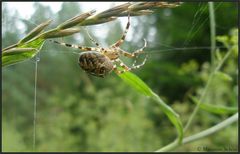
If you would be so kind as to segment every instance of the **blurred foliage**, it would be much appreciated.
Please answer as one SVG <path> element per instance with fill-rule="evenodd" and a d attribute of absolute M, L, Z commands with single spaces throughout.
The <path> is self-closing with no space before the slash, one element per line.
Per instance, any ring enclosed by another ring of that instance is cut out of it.
<path fill-rule="evenodd" d="M 171 142 L 175 136 L 175 129 L 160 109 L 158 105 L 131 89 L 114 74 L 110 75 L 103 79 L 89 76 L 80 69 L 77 63 L 78 57 L 70 51 L 74 50 L 46 42 L 39 55 L 37 89 L 36 151 L 153 151 Z M 188 119 L 195 106 L 189 99 L 189 95 L 199 95 L 202 91 L 210 73 L 210 49 L 196 50 L 174 51 L 174 48 L 166 54 L 160 51 L 174 47 L 181 47 L 185 48 L 192 47 L 210 46 L 210 35 L 208 11 L 207 3 L 185 3 L 180 7 L 172 9 L 159 9 L 154 15 L 139 17 L 131 17 L 132 39 L 124 43 L 123 50 L 132 51 L 143 45 L 143 38 L 149 40 L 149 46 L 146 50 L 150 57 L 144 67 L 135 71 L 156 93 L 164 98 L 180 115 L 184 124 Z M 2 133 L 3 151 L 32 151 L 34 83 L 34 68 L 35 60 L 33 59 L 7 67 L 2 70 L 2 116 Z M 54 20 L 53 25 L 82 12 L 80 3 L 63 3 L 60 11 L 54 14 L 49 7 L 38 3 L 34 4 L 34 13 L 29 20 L 18 19 L 18 13 L 8 9 L 7 3 L 3 3 L 3 24 L 2 43 L 4 47 L 15 43 L 24 36 L 23 30 L 18 28 L 19 22 L 25 25 L 25 34 L 30 31 L 38 24 L 50 18 Z M 217 104 L 227 106 L 237 106 L 237 96 L 238 92 L 237 81 L 237 63 L 238 49 L 233 53 L 220 70 L 233 80 L 228 80 L 220 75 L 216 75 L 204 102 L 211 104 Z M 237 3 L 229 2 L 215 3 L 216 13 L 216 31 L 219 36 L 217 46 L 222 46 L 228 44 L 237 45 L 236 30 L 230 30 L 237 27 Z M 197 146 L 206 145 L 214 149 L 228 145 L 237 148 L 237 125 L 232 125 L 224 131 L 219 132 L 211 137 L 183 146 L 175 151 L 197 151 Z M 94 38 L 101 43 L 110 44 L 121 37 L 122 29 L 119 21 L 88 27 Z M 229 116 L 212 114 L 205 111 L 200 111 L 188 133 L 189 134 L 208 128 Z M 77 35 L 64 38 L 64 42 L 93 46 L 84 31 Z M 94 33 L 98 31 L 106 31 L 104 38 L 97 38 Z M 223 55 L 227 52 L 227 48 L 219 48 L 216 56 Z"/>

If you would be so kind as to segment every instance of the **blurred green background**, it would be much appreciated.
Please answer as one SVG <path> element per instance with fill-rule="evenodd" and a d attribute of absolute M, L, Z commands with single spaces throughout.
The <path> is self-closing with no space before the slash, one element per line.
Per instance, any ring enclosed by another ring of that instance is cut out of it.
<path fill-rule="evenodd" d="M 36 151 L 153 151 L 158 149 L 174 140 L 176 135 L 175 129 L 156 103 L 136 92 L 123 82 L 118 76 L 113 73 L 103 79 L 87 75 L 78 65 L 78 56 L 72 52 L 77 50 L 57 45 L 47 41 L 39 55 L 37 83 L 37 108 L 36 131 Z M 152 15 L 137 17 L 131 17 L 131 27 L 126 40 L 122 47 L 127 51 L 131 52 L 143 46 L 143 37 L 148 41 L 148 46 L 145 51 L 149 54 L 149 58 L 144 66 L 134 72 L 145 82 L 180 115 L 183 125 L 188 120 L 195 106 L 190 100 L 188 96 L 193 95 L 197 96 L 201 93 L 210 73 L 210 32 L 208 4 L 203 2 L 193 3 L 186 2 L 179 7 L 171 9 L 166 8 L 158 9 Z M 3 151 L 32 151 L 33 137 L 34 102 L 34 84 L 35 60 L 31 59 L 2 69 L 2 143 Z M 51 26 L 55 27 L 60 23 L 84 11 L 81 3 L 69 2 L 64 2 L 58 12 L 54 13 L 49 6 L 34 2 L 34 12 L 29 20 L 19 16 L 18 12 L 9 8 L 8 3 L 2 3 L 2 46 L 6 47 L 15 43 L 38 24 L 50 18 L 54 20 Z M 229 75 L 232 80 L 216 77 L 211 85 L 204 102 L 234 107 L 237 106 L 237 53 L 230 56 L 221 70 Z M 238 141 L 237 124 L 233 124 L 224 130 L 206 138 L 180 147 L 174 151 L 198 151 L 198 146 L 205 146 L 214 151 L 225 146 L 231 147 L 236 150 Z M 216 31 L 217 35 L 232 35 L 233 29 L 237 27 L 237 3 L 229 2 L 214 3 L 215 9 Z M 124 17 L 109 23 L 87 27 L 92 36 L 105 47 L 113 43 L 120 38 L 128 18 Z M 220 122 L 231 115 L 217 115 L 200 110 L 186 136 L 208 128 Z M 81 33 L 59 40 L 67 43 L 93 46 L 84 29 Z M 220 53 L 224 55 L 227 48 L 220 48 Z M 132 61 L 128 59 L 123 59 L 129 65 Z M 216 46 L 224 46 L 219 41 Z M 184 50 L 176 50 L 180 47 Z M 208 47 L 200 50 L 201 47 Z"/>

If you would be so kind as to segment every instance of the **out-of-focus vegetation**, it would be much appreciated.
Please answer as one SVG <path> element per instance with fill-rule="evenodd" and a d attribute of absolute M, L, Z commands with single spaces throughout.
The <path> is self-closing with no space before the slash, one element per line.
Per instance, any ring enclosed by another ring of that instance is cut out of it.
<path fill-rule="evenodd" d="M 175 129 L 161 110 L 152 100 L 138 94 L 113 73 L 103 79 L 90 76 L 81 70 L 77 63 L 78 57 L 71 52 L 78 50 L 66 48 L 46 41 L 39 55 L 40 59 L 38 63 L 36 137 L 36 151 L 153 151 L 171 142 L 176 136 Z M 142 46 L 143 38 L 147 38 L 149 46 L 146 50 L 150 57 L 144 67 L 134 72 L 141 78 L 179 114 L 184 125 L 196 106 L 189 97 L 193 95 L 197 97 L 201 94 L 211 72 L 209 13 L 207 3 L 185 3 L 181 6 L 173 9 L 160 9 L 152 15 L 140 17 L 131 17 L 131 23 L 132 39 L 125 42 L 122 48 L 128 51 L 132 51 Z M 33 130 L 34 84 L 35 60 L 33 59 L 7 67 L 2 69 L 2 113 L 2 135 L 3 151 L 31 151 L 33 142 L 32 138 Z M 218 46 L 235 45 L 236 47 L 221 69 L 225 74 L 217 73 L 203 102 L 230 107 L 237 107 L 237 58 L 238 54 L 237 41 L 237 3 L 225 2 L 215 4 L 216 27 Z M 53 27 L 81 12 L 81 3 L 62 3 L 62 9 L 55 15 L 50 8 L 37 2 L 34 6 L 35 12 L 29 20 L 22 19 L 15 13 L 8 9 L 7 3 L 3 3 L 2 36 L 2 46 L 6 47 L 17 42 L 38 24 L 50 18 L 54 20 Z M 180 147 L 175 151 L 198 151 L 200 147 L 207 146 L 208 150 L 221 151 L 222 147 L 229 147 L 236 151 L 237 145 L 237 125 L 235 124 L 220 132 L 202 140 Z M 93 37 L 105 46 L 110 44 L 119 39 L 123 31 L 118 20 L 95 26 L 88 26 L 89 30 Z M 187 133 L 186 136 L 208 128 L 220 122 L 232 114 L 215 114 L 201 109 Z M 62 39 L 69 43 L 93 46 L 84 30 L 78 34 Z M 219 48 L 216 56 L 219 60 L 227 53 L 227 48 Z M 94 35 L 98 31 L 105 31 L 104 37 L 99 38 Z M 203 47 L 209 47 L 209 49 L 195 50 L 197 49 L 188 50 L 189 47 Z M 19 22 L 25 25 L 26 30 L 18 28 Z M 186 50 L 177 50 L 173 48 L 186 48 Z M 160 52 L 166 49 L 173 49 L 166 52 Z"/>

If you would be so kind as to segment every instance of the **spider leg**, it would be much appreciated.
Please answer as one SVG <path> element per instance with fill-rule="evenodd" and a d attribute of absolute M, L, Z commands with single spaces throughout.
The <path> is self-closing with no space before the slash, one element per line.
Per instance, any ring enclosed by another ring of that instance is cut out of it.
<path fill-rule="evenodd" d="M 132 65 L 133 67 L 137 66 L 135 65 L 137 61 L 139 54 L 142 53 L 147 44 L 146 45 L 146 41 L 144 38 L 145 44 L 142 48 L 137 50 L 137 51 L 134 52 L 136 53 L 140 53 L 138 54 L 137 54 L 133 63 Z M 141 66 L 144 65 L 148 57 L 148 54 L 146 54 L 145 58 L 142 64 L 140 64 Z"/>
<path fill-rule="evenodd" d="M 123 63 L 120 59 L 116 59 L 112 61 L 114 62 L 118 62 L 120 65 L 124 70 L 118 70 L 116 63 L 113 67 L 113 71 L 114 70 L 116 74 L 121 74 L 125 72 L 129 71 L 130 68 Z"/>
<path fill-rule="evenodd" d="M 118 62 L 119 64 L 124 70 L 119 71 L 117 68 L 117 65 L 114 65 L 113 69 L 117 74 L 121 74 L 125 72 L 134 70 L 139 68 L 145 64 L 146 60 L 146 58 L 145 58 L 142 64 L 131 67 L 129 67 L 123 63 L 120 59 L 116 59 L 112 61 L 114 62 Z"/>
<path fill-rule="evenodd" d="M 114 64 L 113 69 L 116 74 L 122 74 L 123 72 L 124 71 L 120 71 L 117 69 L 117 65 L 115 65 Z"/>
<path fill-rule="evenodd" d="M 138 65 L 134 65 L 136 64 L 136 59 L 132 65 L 132 68 L 136 69 L 142 67 L 145 63 L 148 57 L 148 55 L 146 55 L 142 63 Z"/>
<path fill-rule="evenodd" d="M 132 65 L 134 67 L 137 61 L 139 55 L 137 55 Z"/>
<path fill-rule="evenodd" d="M 131 58 L 136 57 L 140 54 L 144 52 L 145 51 L 143 51 L 146 46 L 147 46 L 147 42 L 144 38 L 144 42 L 145 42 L 143 47 L 137 50 L 132 53 L 127 52 L 119 48 L 118 49 L 120 54 L 122 54 L 124 56 Z"/>
<path fill-rule="evenodd" d="M 128 21 L 124 32 L 120 40 L 119 40 L 115 43 L 112 45 L 110 46 L 113 47 L 119 47 L 123 42 L 124 41 L 130 26 L 130 16 L 128 13 Z"/>
<path fill-rule="evenodd" d="M 99 43 L 93 39 L 87 29 L 86 29 L 88 36 L 93 43 L 98 47 L 100 47 Z"/>
<path fill-rule="evenodd" d="M 86 30 L 88 35 L 90 39 L 99 49 L 100 50 L 96 50 L 102 53 L 104 53 L 104 51 L 105 51 L 103 47 L 100 47 L 99 43 L 93 39 L 87 29 Z"/>
<path fill-rule="evenodd" d="M 99 51 L 99 48 L 90 47 L 84 46 L 82 46 L 71 44 L 60 42 L 53 40 L 49 40 L 49 41 L 59 44 L 63 46 L 74 48 L 79 49 L 83 51 Z"/>

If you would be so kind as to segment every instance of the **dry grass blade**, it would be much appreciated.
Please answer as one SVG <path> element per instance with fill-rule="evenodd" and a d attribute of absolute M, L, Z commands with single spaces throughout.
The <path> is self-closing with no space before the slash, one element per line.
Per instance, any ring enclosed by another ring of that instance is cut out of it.
<path fill-rule="evenodd" d="M 15 48 L 11 49 L 7 51 L 2 53 L 3 56 L 4 54 L 4 56 L 17 54 L 23 52 L 30 52 L 36 50 L 35 48 Z"/>
<path fill-rule="evenodd" d="M 113 16 L 117 16 L 121 13 L 129 9 L 127 8 L 132 4 L 128 3 L 126 3 L 121 5 L 120 5 L 107 10 L 100 13 L 94 16 L 93 18 L 108 18 Z"/>
<path fill-rule="evenodd" d="M 92 11 L 85 13 L 82 14 L 74 17 L 66 21 L 58 26 L 57 29 L 64 29 L 72 27 L 77 25 L 78 24 L 79 24 L 87 18 L 93 15 L 96 11 L 97 10 L 92 10 Z"/>
<path fill-rule="evenodd" d="M 105 18 L 99 19 L 93 18 L 86 20 L 79 24 L 79 26 L 87 26 L 100 24 L 112 21 L 118 18 L 116 17 L 108 17 L 110 18 Z"/>
<path fill-rule="evenodd" d="M 78 28 L 70 28 L 66 29 L 55 31 L 50 32 L 46 33 L 43 35 L 42 34 L 42 38 L 46 39 L 51 38 L 56 38 L 68 36 L 76 33 L 80 32 L 80 29 Z"/>
<path fill-rule="evenodd" d="M 43 33 L 41 33 L 44 28 L 49 25 L 51 21 L 49 20 L 39 25 L 34 29 L 25 37 L 17 43 L 8 47 L 3 49 L 2 51 L 5 51 L 19 46 L 31 42 L 40 38 L 46 39 L 49 38 L 54 38 L 67 36 L 71 35 L 80 31 L 80 27 L 82 26 L 86 26 L 100 24 L 112 21 L 120 17 L 131 15 L 129 16 L 135 16 L 148 15 L 154 12 L 152 9 L 161 8 L 171 8 L 179 6 L 182 3 L 178 2 L 143 2 L 131 3 L 129 2 L 124 4 L 120 5 L 99 13 L 95 15 L 93 14 L 97 11 L 93 10 L 74 17 L 64 22 L 55 28 L 50 30 Z"/>
<path fill-rule="evenodd" d="M 152 12 L 155 12 L 150 9 L 163 8 L 169 8 L 176 7 L 180 5 L 180 2 L 175 2 L 171 3 L 165 2 L 140 2 L 136 3 L 126 3 L 112 8 L 105 11 L 99 13 L 95 15 L 88 18 L 82 22 L 79 26 L 86 26 L 99 24 L 115 20 L 118 17 L 128 16 L 128 14 L 131 16 L 135 16 L 148 15 L 154 13 Z"/>
<path fill-rule="evenodd" d="M 36 27 L 30 32 L 22 39 L 17 43 L 20 44 L 21 44 L 28 41 L 36 36 L 41 32 L 42 32 L 42 30 L 48 26 L 52 21 L 53 20 L 47 20 L 47 21 L 42 23 Z"/>
<path fill-rule="evenodd" d="M 155 8 L 162 8 L 160 7 L 168 8 L 172 8 L 180 6 L 182 3 L 183 2 L 171 2 L 173 3 L 165 2 L 155 2 Z"/>
<path fill-rule="evenodd" d="M 136 16 L 149 15 L 153 13 L 155 11 L 149 10 L 139 10 L 141 11 L 129 12 L 126 11 L 119 14 L 118 17 L 128 16 L 128 14 L 131 16 Z"/>
<path fill-rule="evenodd" d="M 18 46 L 18 43 L 11 45 L 3 49 L 2 50 L 2 55 L 5 51 L 6 52 L 9 50 Z"/>
<path fill-rule="evenodd" d="M 161 8 L 171 8 L 179 6 L 182 3 L 178 2 L 171 2 L 173 3 L 165 2 L 137 2 L 139 3 L 132 4 L 129 8 L 130 11 L 136 11 L 148 9 Z"/>

